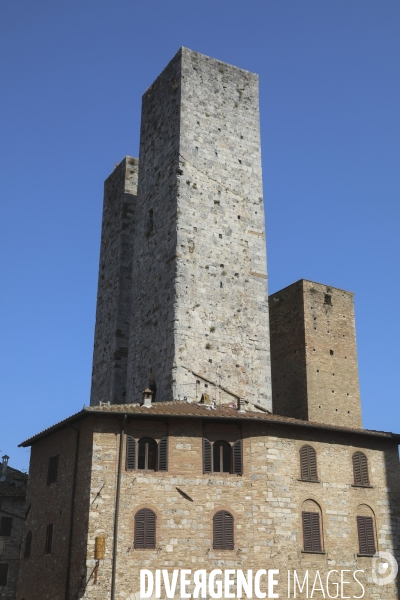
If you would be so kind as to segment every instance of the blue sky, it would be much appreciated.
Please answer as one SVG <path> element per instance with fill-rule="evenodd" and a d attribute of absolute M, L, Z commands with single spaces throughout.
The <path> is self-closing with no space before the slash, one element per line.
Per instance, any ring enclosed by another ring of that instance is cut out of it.
<path fill-rule="evenodd" d="M 20 441 L 77 411 L 89 400 L 101 217 L 103 181 L 125 154 L 138 156 L 141 95 L 182 45 L 259 74 L 260 84 L 262 148 L 270 288 L 272 293 L 303 277 L 354 291 L 364 427 L 400 431 L 399 391 L 400 387 L 399 275 L 400 107 L 400 3 L 396 0 L 250 0 L 186 1 L 71 0 L 65 4 L 48 0 L 4 2 L 0 3 L 0 47 L 1 115 L 0 122 L 1 280 L 0 451 L 11 456 L 10 464 L 18 468 L 28 467 L 29 451 L 16 448 Z"/>

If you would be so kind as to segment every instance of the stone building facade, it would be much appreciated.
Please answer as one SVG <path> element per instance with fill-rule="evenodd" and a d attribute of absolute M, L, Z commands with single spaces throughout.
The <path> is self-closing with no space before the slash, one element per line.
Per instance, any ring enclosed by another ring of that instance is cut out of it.
<path fill-rule="evenodd" d="M 182 48 L 143 96 L 140 159 L 126 157 L 105 182 L 91 400 L 80 412 L 22 443 L 32 448 L 24 539 L 30 539 L 30 554 L 21 559 L 17 600 L 139 600 L 140 570 L 207 570 L 280 570 L 276 589 L 280 597 L 293 597 L 294 570 L 302 584 L 308 570 L 310 579 L 294 597 L 333 597 L 342 578 L 342 596 L 393 600 L 400 597 L 397 581 L 382 587 L 373 575 L 373 560 L 378 550 L 400 557 L 400 485 L 398 451 L 399 435 L 362 429 L 355 340 L 353 295 L 344 291 L 303 280 L 271 296 L 268 310 L 265 234 L 261 175 L 257 76 Z M 179 582 L 171 597 L 187 597 Z M 167 597 L 163 586 L 152 597 Z"/>
<path fill-rule="evenodd" d="M 15 600 L 21 546 L 23 537 L 26 508 L 25 498 L 28 478 L 27 474 L 15 469 L 9 465 L 9 457 L 4 455 L 0 467 L 0 599 Z"/>

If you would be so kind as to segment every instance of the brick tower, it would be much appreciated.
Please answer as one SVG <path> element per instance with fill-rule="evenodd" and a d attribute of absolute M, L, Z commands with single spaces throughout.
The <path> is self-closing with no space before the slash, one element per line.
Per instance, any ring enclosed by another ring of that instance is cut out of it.
<path fill-rule="evenodd" d="M 103 221 L 101 256 L 105 255 L 104 246 L 112 236 L 115 249 L 100 266 L 100 274 L 91 405 L 107 400 L 113 403 L 139 403 L 142 390 L 150 386 L 157 402 L 185 398 L 197 400 L 205 393 L 220 405 L 242 398 L 271 411 L 271 402 L 266 255 L 261 169 L 258 92 L 258 77 L 254 74 L 182 48 L 143 96 L 137 200 L 132 204 L 131 220 L 126 226 L 127 239 L 122 244 L 121 213 L 126 192 L 124 185 L 112 194 L 119 199 L 119 208 Z M 132 243 L 131 279 L 121 272 L 116 248 L 122 249 Z M 118 169 L 129 182 L 129 158 Z M 104 294 L 112 294 L 106 303 Z"/>
<path fill-rule="evenodd" d="M 355 329 L 353 293 L 306 280 L 301 280 L 270 296 L 271 357 L 273 400 L 273 411 L 277 414 L 316 422 L 349 427 L 361 427 L 361 413 Z"/>

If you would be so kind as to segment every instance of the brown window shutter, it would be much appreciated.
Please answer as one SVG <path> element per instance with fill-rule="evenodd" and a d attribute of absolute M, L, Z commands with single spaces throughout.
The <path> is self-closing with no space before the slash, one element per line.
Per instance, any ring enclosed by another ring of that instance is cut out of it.
<path fill-rule="evenodd" d="M 310 512 L 302 512 L 303 529 L 304 551 L 309 552 L 321 552 L 322 548 L 320 530 L 320 521 L 318 513 Z"/>
<path fill-rule="evenodd" d="M 131 436 L 127 434 L 126 451 L 126 470 L 128 471 L 137 469 L 136 468 L 136 443 L 135 439 Z"/>
<path fill-rule="evenodd" d="M 143 549 L 147 548 L 154 549 L 156 542 L 156 515 L 152 510 L 144 508 L 138 511 L 135 516 L 134 548 Z"/>
<path fill-rule="evenodd" d="M 48 524 L 46 528 L 46 533 L 45 550 L 45 554 L 51 554 L 52 550 L 53 529 L 53 524 Z"/>
<path fill-rule="evenodd" d="M 233 473 L 238 475 L 242 475 L 243 470 L 242 461 L 242 440 L 240 439 L 233 444 Z"/>
<path fill-rule="evenodd" d="M 161 471 L 168 471 L 168 437 L 163 437 L 160 441 L 158 445 L 158 470 Z"/>
<path fill-rule="evenodd" d="M 31 549 L 32 537 L 32 533 L 30 530 L 27 534 L 25 542 L 24 557 L 24 558 L 28 558 L 30 557 Z"/>
<path fill-rule="evenodd" d="M 358 451 L 353 454 L 354 485 L 362 486 L 369 486 L 368 464 L 366 455 L 362 452 Z"/>
<path fill-rule="evenodd" d="M 374 534 L 373 521 L 372 517 L 357 516 L 357 522 L 359 542 L 359 553 L 366 555 L 374 555 L 376 551 L 375 545 Z"/>
<path fill-rule="evenodd" d="M 213 518 L 213 549 L 223 549 L 234 550 L 234 520 L 232 515 L 226 511 L 218 511 Z"/>
<path fill-rule="evenodd" d="M 0 585 L 3 586 L 7 585 L 8 575 L 8 563 L 0 563 Z"/>
<path fill-rule="evenodd" d="M 0 536 L 3 537 L 7 537 L 11 536 L 12 526 L 12 521 L 13 521 L 12 517 L 3 517 L 1 518 L 0 527 Z"/>
<path fill-rule="evenodd" d="M 211 473 L 212 471 L 212 448 L 211 444 L 209 440 L 205 438 L 203 438 L 203 473 Z"/>
<path fill-rule="evenodd" d="M 301 479 L 311 481 L 318 481 L 317 472 L 317 466 L 316 453 L 314 448 L 309 445 L 304 445 L 300 450 Z"/>

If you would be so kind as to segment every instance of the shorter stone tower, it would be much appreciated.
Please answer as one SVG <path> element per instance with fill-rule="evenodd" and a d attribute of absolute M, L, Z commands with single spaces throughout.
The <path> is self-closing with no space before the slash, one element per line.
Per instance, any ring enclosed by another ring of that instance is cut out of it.
<path fill-rule="evenodd" d="M 273 404 L 273 413 L 321 423 L 351 427 L 361 427 L 361 413 L 356 344 L 353 293 L 305 280 L 301 280 L 270 296 L 271 360 Z"/>

